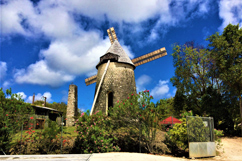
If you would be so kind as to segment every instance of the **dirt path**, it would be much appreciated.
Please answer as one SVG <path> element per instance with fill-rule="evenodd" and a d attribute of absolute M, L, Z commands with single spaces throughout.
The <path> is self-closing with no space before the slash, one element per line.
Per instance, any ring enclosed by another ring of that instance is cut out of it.
<path fill-rule="evenodd" d="M 216 158 L 220 158 L 222 160 L 226 160 L 230 161 L 237 160 L 242 161 L 242 137 L 235 137 L 231 138 L 225 137 L 226 138 L 222 138 L 222 142 L 223 146 L 221 150 L 219 151 L 221 151 L 221 155 L 220 157 L 216 157 Z"/>
<path fill-rule="evenodd" d="M 224 137 L 223 139 L 222 137 L 222 142 L 223 146 L 222 147 L 219 151 L 220 153 L 219 155 L 215 157 L 207 158 L 194 159 L 194 161 L 219 161 L 217 160 L 226 161 L 242 161 L 242 137 L 234 137 L 230 138 L 228 137 Z M 192 160 L 190 159 L 179 158 L 181 161 L 184 160 Z M 175 159 L 179 159 L 177 158 L 174 158 L 174 160 L 175 161 Z"/>

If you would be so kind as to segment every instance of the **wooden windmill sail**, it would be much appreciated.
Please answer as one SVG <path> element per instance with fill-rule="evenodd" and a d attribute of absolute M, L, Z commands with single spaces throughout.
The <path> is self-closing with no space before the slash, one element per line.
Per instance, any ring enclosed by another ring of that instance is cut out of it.
<path fill-rule="evenodd" d="M 91 110 L 91 114 L 94 112 L 102 110 L 104 113 L 108 114 L 108 108 L 113 105 L 114 102 L 125 99 L 130 92 L 136 93 L 136 88 L 134 75 L 133 71 L 136 67 L 167 55 L 166 50 L 164 47 L 144 55 L 131 60 L 122 48 L 118 41 L 114 28 L 113 27 L 107 30 L 109 38 L 111 43 L 111 46 L 108 50 L 104 55 L 100 57 L 100 61 L 96 67 L 98 70 L 98 74 L 85 79 L 86 86 L 97 82 L 95 91 L 95 95 L 93 105 Z"/>

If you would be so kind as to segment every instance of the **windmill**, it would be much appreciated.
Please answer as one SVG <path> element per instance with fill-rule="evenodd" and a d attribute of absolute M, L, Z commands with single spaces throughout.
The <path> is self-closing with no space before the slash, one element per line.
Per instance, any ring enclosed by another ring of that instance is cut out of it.
<path fill-rule="evenodd" d="M 91 84 L 96 83 L 95 95 L 90 115 L 98 111 L 101 111 L 107 115 L 108 115 L 108 109 L 113 106 L 115 102 L 120 101 L 126 99 L 128 94 L 132 93 L 136 93 L 136 87 L 135 83 L 134 70 L 136 67 L 167 55 L 165 47 L 139 57 L 135 58 L 131 60 L 125 52 L 119 43 L 115 31 L 113 27 L 107 30 L 111 45 L 107 52 L 102 56 L 100 57 L 100 61 L 96 67 L 98 71 L 97 74 L 86 79 L 85 78 L 85 82 L 87 86 Z"/>

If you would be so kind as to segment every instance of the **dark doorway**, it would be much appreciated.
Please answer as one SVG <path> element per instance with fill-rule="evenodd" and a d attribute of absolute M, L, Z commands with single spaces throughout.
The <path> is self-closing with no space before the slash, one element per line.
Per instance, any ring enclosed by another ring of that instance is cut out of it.
<path fill-rule="evenodd" d="M 108 109 L 109 111 L 110 107 L 113 107 L 113 92 L 109 92 L 108 95 Z M 109 112 L 108 115 L 109 117 Z"/>
<path fill-rule="evenodd" d="M 44 129 L 45 119 L 36 119 L 36 129 Z"/>

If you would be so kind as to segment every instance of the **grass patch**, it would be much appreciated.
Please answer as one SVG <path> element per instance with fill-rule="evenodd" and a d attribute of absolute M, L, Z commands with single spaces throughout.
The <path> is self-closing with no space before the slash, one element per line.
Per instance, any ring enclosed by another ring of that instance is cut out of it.
<path fill-rule="evenodd" d="M 64 139 L 67 138 L 75 139 L 74 138 L 78 135 L 75 131 L 74 133 L 75 130 L 75 127 L 74 126 L 72 127 L 63 127 L 63 131 L 62 136 Z M 21 131 L 17 132 L 19 133 L 14 134 L 12 139 L 11 143 L 16 142 L 21 140 Z M 22 133 L 22 137 L 30 135 L 27 133 L 26 132 L 30 130 L 23 130 Z M 33 132 L 34 130 L 36 134 L 39 132 L 43 131 L 45 129 L 34 129 Z M 61 138 L 61 133 L 57 135 L 57 138 Z M 38 137 L 37 138 L 38 140 Z"/>

